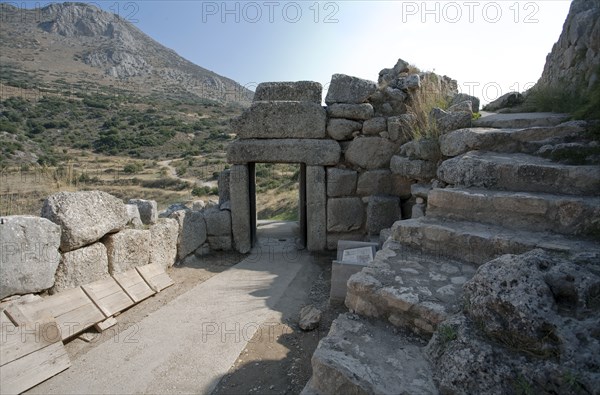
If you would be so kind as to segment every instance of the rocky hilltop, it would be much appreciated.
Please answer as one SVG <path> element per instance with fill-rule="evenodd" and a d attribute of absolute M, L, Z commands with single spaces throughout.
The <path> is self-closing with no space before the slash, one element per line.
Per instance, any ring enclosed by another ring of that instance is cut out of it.
<path fill-rule="evenodd" d="M 170 96 L 195 96 L 224 103 L 248 103 L 253 94 L 234 81 L 196 65 L 146 35 L 123 16 L 106 12 L 94 6 L 83 3 L 61 3 L 35 9 L 21 9 L 8 4 L 1 4 L 2 28 L 0 32 L 0 62 L 3 76 L 25 73 L 40 82 L 64 81 L 77 86 L 83 81 L 92 81 L 104 86 L 113 86 L 143 94 L 161 93 Z"/>
<path fill-rule="evenodd" d="M 569 14 L 564 24 L 562 33 L 559 39 L 548 56 L 543 73 L 537 86 L 558 86 L 573 90 L 589 91 L 600 76 L 600 0 L 573 0 Z"/>

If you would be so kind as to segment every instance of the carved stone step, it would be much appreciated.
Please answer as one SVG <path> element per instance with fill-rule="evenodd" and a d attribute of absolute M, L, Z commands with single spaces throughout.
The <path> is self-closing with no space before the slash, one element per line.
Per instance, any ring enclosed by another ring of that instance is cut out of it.
<path fill-rule="evenodd" d="M 478 187 L 514 191 L 537 192 L 576 195 L 600 196 L 600 166 L 580 166 L 564 165 L 545 159 L 524 154 L 506 154 L 478 151 L 473 151 L 445 161 L 440 166 L 437 173 L 438 178 L 451 185 L 466 187 Z"/>
<path fill-rule="evenodd" d="M 440 323 L 450 315 L 461 310 L 462 285 L 472 277 L 476 270 L 474 265 L 416 251 L 412 251 L 391 240 L 386 242 L 383 249 L 378 252 L 374 261 L 360 272 L 351 276 L 347 284 L 348 289 L 345 303 L 350 310 L 365 316 L 382 318 L 396 326 L 406 328 L 417 334 L 429 337 Z"/>
<path fill-rule="evenodd" d="M 592 241 L 578 240 L 571 237 L 543 232 L 533 232 L 522 230 L 512 230 L 496 225 L 491 225 L 474 222 L 455 221 L 438 218 L 422 217 L 422 218 L 398 221 L 392 226 L 392 239 L 400 243 L 407 248 L 414 248 L 433 255 L 453 258 L 476 264 L 482 264 L 503 254 L 520 254 L 535 248 L 540 248 L 551 251 L 573 252 L 600 249 L 600 243 Z"/>
<path fill-rule="evenodd" d="M 354 394 L 439 394 L 432 379 L 431 368 L 423 353 L 424 341 L 408 333 L 403 332 L 381 321 L 377 322 L 352 314 L 346 313 L 339 316 L 333 321 L 329 334 L 321 340 L 312 358 L 313 376 L 302 392 L 303 395 Z"/>
<path fill-rule="evenodd" d="M 443 218 L 462 221 L 472 221 L 490 224 L 501 225 L 508 228 L 535 231 L 549 231 L 563 234 L 584 235 L 600 234 L 600 198 L 521 192 L 510 192 L 479 189 L 446 188 L 444 189 L 434 189 L 429 192 L 428 199 L 427 215 L 431 217 Z"/>

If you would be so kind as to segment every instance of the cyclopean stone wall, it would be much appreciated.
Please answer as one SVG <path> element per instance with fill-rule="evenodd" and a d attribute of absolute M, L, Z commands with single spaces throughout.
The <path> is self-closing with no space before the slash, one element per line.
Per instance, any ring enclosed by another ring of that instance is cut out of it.
<path fill-rule="evenodd" d="M 367 240 L 400 219 L 410 217 L 412 204 L 411 183 L 432 180 L 440 157 L 437 141 L 431 149 L 426 143 L 412 143 L 416 131 L 430 114 L 424 114 L 423 98 L 429 93 L 451 100 L 457 93 L 456 81 L 430 73 L 410 73 L 408 64 L 400 59 L 394 68 L 381 70 L 377 82 L 340 74 L 333 75 L 323 108 L 321 103 L 322 86 L 315 82 L 269 82 L 258 85 L 252 106 L 232 122 L 232 130 L 239 138 L 228 146 L 228 160 L 231 164 L 230 185 L 233 243 L 235 249 L 246 253 L 251 249 L 255 219 L 253 175 L 254 163 L 298 163 L 306 165 L 306 202 L 299 202 L 306 205 L 307 248 L 312 251 L 337 248 L 337 240 Z M 456 103 L 472 100 L 457 107 L 457 112 L 436 112 L 436 123 L 449 129 L 470 126 L 474 98 L 466 97 Z M 423 92 L 428 88 L 435 92 Z M 405 148 L 410 141 L 413 146 Z"/>

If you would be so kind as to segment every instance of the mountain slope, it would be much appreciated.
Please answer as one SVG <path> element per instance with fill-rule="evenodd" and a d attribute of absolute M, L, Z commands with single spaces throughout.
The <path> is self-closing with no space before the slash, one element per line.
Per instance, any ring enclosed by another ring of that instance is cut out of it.
<path fill-rule="evenodd" d="M 64 87 L 65 83 L 72 89 L 88 90 L 95 85 L 133 92 L 146 96 L 151 95 L 179 99 L 206 99 L 224 104 L 237 103 L 245 106 L 251 99 L 252 93 L 234 81 L 192 63 L 152 39 L 122 17 L 101 10 L 94 6 L 81 3 L 52 4 L 43 8 L 27 10 L 4 3 L 0 5 L 2 23 L 0 27 L 0 62 L 2 82 L 8 84 L 17 77 L 31 86 L 32 81 L 39 85 L 58 84 Z"/>

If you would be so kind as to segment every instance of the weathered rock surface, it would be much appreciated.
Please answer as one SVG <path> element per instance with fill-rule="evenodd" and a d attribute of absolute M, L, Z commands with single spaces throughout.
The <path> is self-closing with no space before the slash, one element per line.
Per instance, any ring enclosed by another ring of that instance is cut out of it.
<path fill-rule="evenodd" d="M 369 96 L 376 91 L 376 83 L 374 82 L 342 74 L 334 74 L 332 77 L 325 100 L 326 104 L 342 103 L 359 104 L 366 102 Z"/>
<path fill-rule="evenodd" d="M 441 157 L 440 145 L 437 139 L 420 139 L 411 141 L 401 146 L 400 151 L 400 155 L 413 159 L 436 161 L 440 159 Z"/>
<path fill-rule="evenodd" d="M 155 263 L 166 269 L 167 268 L 173 266 L 177 258 L 177 246 L 179 234 L 179 225 L 177 221 L 171 218 L 160 218 L 154 225 L 150 226 L 151 238 L 149 263 Z"/>
<path fill-rule="evenodd" d="M 357 172 L 353 170 L 336 168 L 327 168 L 327 196 L 332 197 L 340 197 L 352 195 L 356 192 L 357 178 Z"/>
<path fill-rule="evenodd" d="M 352 141 L 345 152 L 345 158 L 349 163 L 368 170 L 387 167 L 393 154 L 396 149 L 396 145 L 390 142 L 389 140 L 378 137 L 358 137 Z"/>
<path fill-rule="evenodd" d="M 318 309 L 312 305 L 307 305 L 301 309 L 300 313 L 299 324 L 300 328 L 305 331 L 310 331 L 316 329 L 319 325 L 321 319 L 322 311 Z"/>
<path fill-rule="evenodd" d="M 66 252 L 96 242 L 106 234 L 118 231 L 124 228 L 128 221 L 128 215 L 124 203 L 119 199 L 105 192 L 97 191 L 83 191 L 79 192 L 60 192 L 51 196 L 44 200 L 41 216 L 59 225 L 62 231 L 61 242 L 61 251 Z"/>
<path fill-rule="evenodd" d="M 181 260 L 205 243 L 207 235 L 204 214 L 200 212 L 181 210 L 173 213 L 170 217 L 177 221 L 179 227 L 177 247 L 177 256 L 179 260 Z"/>
<path fill-rule="evenodd" d="M 61 257 L 58 251 L 61 239 L 61 230 L 59 226 L 46 219 L 32 216 L 7 216 L 0 218 L 0 246 L 1 252 L 0 263 L 0 299 L 13 295 L 40 292 L 53 286 L 55 279 L 55 274 Z"/>
<path fill-rule="evenodd" d="M 415 125 L 416 121 L 416 117 L 412 114 L 402 114 L 402 115 L 390 117 L 387 120 L 387 129 L 390 139 L 397 142 L 401 144 L 411 140 L 413 137 L 413 129 Z"/>
<path fill-rule="evenodd" d="M 396 80 L 394 84 L 394 87 L 401 90 L 410 91 L 415 91 L 421 87 L 421 77 L 417 74 L 410 74 L 405 77 L 401 77 Z"/>
<path fill-rule="evenodd" d="M 58 292 L 96 281 L 108 276 L 108 259 L 107 250 L 103 243 L 98 242 L 88 246 L 75 250 L 63 253 L 61 260 L 55 275 L 55 283 L 51 290 L 52 294 Z"/>
<path fill-rule="evenodd" d="M 226 235 L 224 236 L 207 236 L 207 241 L 209 246 L 211 250 L 216 251 L 228 251 L 232 250 L 233 246 L 233 241 L 231 235 Z"/>
<path fill-rule="evenodd" d="M 406 178 L 424 181 L 430 180 L 436 176 L 437 167 L 435 162 L 422 160 L 414 160 L 401 156 L 393 156 L 390 164 L 390 168 L 393 173 Z"/>
<path fill-rule="evenodd" d="M 231 213 L 226 210 L 220 210 L 216 208 L 212 208 L 205 211 L 204 216 L 206 223 L 207 235 L 212 236 L 231 236 Z"/>
<path fill-rule="evenodd" d="M 346 198 L 332 198 L 328 199 L 327 210 L 327 230 L 330 232 L 346 232 L 359 229 L 362 227 L 364 218 L 364 209 L 362 201 L 360 198 L 352 197 Z"/>
<path fill-rule="evenodd" d="M 475 151 L 444 161 L 438 169 L 438 178 L 447 183 L 458 186 L 491 188 L 501 190 L 554 193 L 574 195 L 597 195 L 600 190 L 600 168 L 596 166 L 575 166 L 559 164 L 549 160 L 524 154 L 503 154 L 488 152 Z"/>
<path fill-rule="evenodd" d="M 228 169 L 222 171 L 219 175 L 218 182 L 219 202 L 219 206 L 223 205 L 226 201 L 227 203 L 230 199 L 230 177 L 231 171 Z"/>
<path fill-rule="evenodd" d="M 392 196 L 372 195 L 367 206 L 367 230 L 370 235 L 378 235 L 382 229 L 388 228 L 392 226 L 394 222 L 401 220 L 401 213 L 400 198 L 396 196 Z"/>
<path fill-rule="evenodd" d="M 317 139 L 326 137 L 326 112 L 318 103 L 289 101 L 279 101 L 275 102 L 256 102 L 239 117 L 232 121 L 232 130 L 240 139 L 263 138 L 277 139 L 294 138 Z"/>
<path fill-rule="evenodd" d="M 457 93 L 459 94 L 454 95 L 451 101 L 450 102 L 450 106 L 453 106 L 458 104 L 462 102 L 468 101 L 471 102 L 471 111 L 476 113 L 479 112 L 480 106 L 480 101 L 477 97 L 462 93 Z"/>
<path fill-rule="evenodd" d="M 327 106 L 327 113 L 329 117 L 334 118 L 345 118 L 347 119 L 363 121 L 371 119 L 374 115 L 374 110 L 371 104 L 367 103 L 357 104 L 347 104 L 335 103 Z"/>
<path fill-rule="evenodd" d="M 360 196 L 367 196 L 379 194 L 393 194 L 394 190 L 393 185 L 393 178 L 390 170 L 384 169 L 379 169 L 375 170 L 371 170 L 361 173 L 358 179 L 356 194 Z"/>
<path fill-rule="evenodd" d="M 254 139 L 250 140 L 238 140 L 229 144 L 228 149 L 228 162 L 236 164 L 242 164 L 254 162 L 278 163 L 304 163 L 308 165 L 316 165 L 327 166 L 336 165 L 340 158 L 341 150 L 340 146 L 337 142 L 330 140 L 302 139 L 285 139 L 263 140 Z"/>
<path fill-rule="evenodd" d="M 147 225 L 151 225 L 157 222 L 158 216 L 157 202 L 153 200 L 135 199 L 130 199 L 128 204 L 133 204 L 137 206 L 140 214 L 140 218 L 143 224 Z"/>
<path fill-rule="evenodd" d="M 327 127 L 327 132 L 330 137 L 336 140 L 351 140 L 353 137 L 353 133 L 362 130 L 362 123 L 347 119 L 337 118 L 333 118 L 328 120 Z"/>
<path fill-rule="evenodd" d="M 600 278 L 593 262 L 599 254 L 567 258 L 554 256 L 538 250 L 519 256 L 504 256 L 482 266 L 471 280 L 465 284 L 466 313 L 455 316 L 442 324 L 444 328 L 436 333 L 426 350 L 434 366 L 433 372 L 440 389 L 450 393 L 512 393 L 522 387 L 533 393 L 593 393 L 600 384 L 600 378 L 596 368 L 600 363 L 600 342 L 597 335 L 598 307 L 592 303 L 589 294 L 598 295 Z"/>
<path fill-rule="evenodd" d="M 322 251 L 326 249 L 327 227 L 327 222 L 326 218 L 327 214 L 326 205 L 327 207 L 327 194 L 326 171 L 324 167 L 320 166 L 306 166 L 306 215 L 307 235 L 306 246 L 309 251 Z"/>
<path fill-rule="evenodd" d="M 501 96 L 497 99 L 491 102 L 484 107 L 484 110 L 492 112 L 500 110 L 500 109 L 509 108 L 522 104 L 525 100 L 524 96 L 518 92 L 510 92 Z"/>
<path fill-rule="evenodd" d="M 542 127 L 555 126 L 565 122 L 571 117 L 567 114 L 547 113 L 521 113 L 499 114 L 493 114 L 484 116 L 472 122 L 472 126 L 479 127 L 504 128 L 508 129 L 513 128 L 519 128 Z"/>
<path fill-rule="evenodd" d="M 540 248 L 550 251 L 571 252 L 595 250 L 599 248 L 598 243 L 574 239 L 561 235 L 544 232 L 533 232 L 525 230 L 508 229 L 502 226 L 463 221 L 453 221 L 427 216 L 422 218 L 399 221 L 392 226 L 392 236 L 394 240 L 400 242 L 404 245 L 429 253 L 461 260 L 472 263 L 481 264 L 505 254 L 520 254 L 536 248 Z"/>
<path fill-rule="evenodd" d="M 379 133 L 387 131 L 387 117 L 378 117 L 363 121 L 363 126 L 362 133 L 366 135 L 379 135 Z"/>
<path fill-rule="evenodd" d="M 148 264 L 150 257 L 150 252 L 151 232 L 148 230 L 126 229 L 117 233 L 106 236 L 102 241 L 106 248 L 108 257 L 108 270 L 110 274 L 125 272 L 130 269 Z"/>
<path fill-rule="evenodd" d="M 251 248 L 250 210 L 249 191 L 249 170 L 247 165 L 233 165 L 231 169 L 231 185 L 230 183 L 231 199 L 232 235 L 235 249 L 241 253 L 247 253 Z"/>
<path fill-rule="evenodd" d="M 320 83 L 311 81 L 299 81 L 297 82 L 264 82 L 259 84 L 255 91 L 253 101 L 303 101 L 321 104 L 322 96 L 322 86 Z"/>
<path fill-rule="evenodd" d="M 472 113 L 465 111 L 451 112 L 447 112 L 439 108 L 435 108 L 431 111 L 430 118 L 435 124 L 439 132 L 443 134 L 454 130 L 466 128 L 470 127 L 472 122 Z"/>
<path fill-rule="evenodd" d="M 438 392 L 433 382 L 431 369 L 422 350 L 424 345 L 423 341 L 409 334 L 401 332 L 387 324 L 366 319 L 346 312 L 334 320 L 328 335 L 321 340 L 312 358 L 312 367 L 313 375 L 302 394 L 422 394 L 437 394 Z"/>
<path fill-rule="evenodd" d="M 460 311 L 461 286 L 475 273 L 475 266 L 430 254 L 425 254 L 408 249 L 392 241 L 387 241 L 367 268 L 349 278 L 346 304 L 350 310 L 362 315 L 383 318 L 397 326 L 406 328 L 421 335 L 430 336 L 441 322 L 454 313 Z"/>
<path fill-rule="evenodd" d="M 441 136 L 439 140 L 442 153 L 447 156 L 456 156 L 474 150 L 490 150 L 495 152 L 514 153 L 535 153 L 548 144 L 554 146 L 567 140 L 578 139 L 588 128 L 586 121 L 569 121 L 556 126 L 544 127 L 533 127 L 521 129 L 471 128 L 457 130 Z"/>
<path fill-rule="evenodd" d="M 125 207 L 127 211 L 128 219 L 128 226 L 138 229 L 143 227 L 143 224 L 141 220 L 139 210 L 137 205 L 133 204 L 126 204 Z"/>
<path fill-rule="evenodd" d="M 556 195 L 537 193 L 496 191 L 479 189 L 446 188 L 432 190 L 428 197 L 428 215 L 435 217 L 492 224 L 498 224 L 511 229 L 524 229 L 534 231 L 549 231 L 565 234 L 591 235 L 600 233 L 600 199 L 593 197 L 577 197 L 565 195 Z"/>

